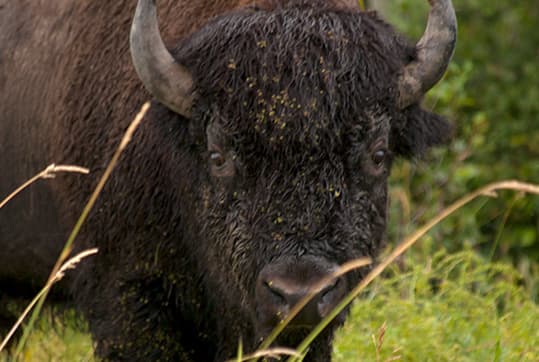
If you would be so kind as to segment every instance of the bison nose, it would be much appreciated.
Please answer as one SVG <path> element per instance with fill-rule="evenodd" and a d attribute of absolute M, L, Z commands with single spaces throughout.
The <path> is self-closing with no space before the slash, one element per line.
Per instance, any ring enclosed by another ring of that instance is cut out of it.
<path fill-rule="evenodd" d="M 307 295 L 314 293 L 313 297 L 291 322 L 291 327 L 312 327 L 319 323 L 337 304 L 343 297 L 346 291 L 345 280 L 341 278 L 330 278 L 331 272 L 337 268 L 335 264 L 304 262 L 289 263 L 283 262 L 267 266 L 260 274 L 257 283 L 256 298 L 259 323 L 268 328 L 272 328 L 281 320 L 285 319 L 294 306 Z"/>
<path fill-rule="evenodd" d="M 276 316 L 280 316 L 284 317 L 297 303 L 312 292 L 314 296 L 309 302 L 292 321 L 292 325 L 303 326 L 313 326 L 317 324 L 327 315 L 343 296 L 341 292 L 340 284 L 342 283 L 340 279 L 332 280 L 328 280 L 327 283 L 316 283 L 312 285 L 306 284 L 299 285 L 289 280 L 274 278 L 273 280 L 269 280 L 264 283 L 267 291 L 267 301 L 270 305 L 273 304 L 273 309 L 277 311 Z"/>

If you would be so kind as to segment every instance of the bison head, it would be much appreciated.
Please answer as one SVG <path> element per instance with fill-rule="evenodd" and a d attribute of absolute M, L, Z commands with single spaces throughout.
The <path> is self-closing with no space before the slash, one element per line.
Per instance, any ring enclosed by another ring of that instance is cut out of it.
<path fill-rule="evenodd" d="M 199 274 L 213 311 L 221 315 L 230 315 L 220 327 L 221 338 L 236 341 L 240 336 L 251 346 L 255 345 L 317 281 L 331 273 L 339 265 L 354 258 L 376 255 L 384 235 L 388 199 L 387 180 L 393 158 L 400 155 L 414 156 L 447 139 L 450 132 L 448 124 L 440 117 L 420 108 L 419 103 L 423 94 L 439 80 L 446 68 L 454 47 L 456 31 L 455 15 L 450 0 L 430 0 L 431 8 L 427 30 L 417 45 L 410 44 L 373 13 L 355 11 L 320 1 L 282 1 L 236 11 L 217 18 L 184 40 L 170 53 L 159 36 L 154 0 L 140 0 L 131 33 L 131 46 L 135 67 L 145 86 L 165 108 L 155 116 L 171 117 L 179 124 L 188 125 L 189 137 L 181 141 L 183 156 L 192 158 L 188 173 L 196 184 L 183 190 L 184 195 L 196 200 L 196 207 L 186 213 L 184 230 L 189 230 L 191 251 L 201 263 Z M 320 320 L 366 272 L 362 270 L 327 284 L 281 337 L 280 343 L 292 345 Z M 313 348 L 327 357 L 327 343 L 318 342 Z M 320 339 L 331 339 L 331 331 Z"/>

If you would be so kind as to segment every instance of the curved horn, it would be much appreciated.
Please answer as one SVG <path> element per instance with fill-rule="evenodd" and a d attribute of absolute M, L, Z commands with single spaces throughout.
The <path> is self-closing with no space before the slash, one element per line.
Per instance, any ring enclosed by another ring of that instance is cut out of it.
<path fill-rule="evenodd" d="M 457 23 L 454 9 L 451 0 L 429 0 L 431 7 L 429 14 L 427 26 L 423 35 L 416 45 L 417 51 L 417 59 L 406 66 L 399 80 L 399 104 L 400 108 L 404 108 L 417 101 L 433 86 L 438 82 L 443 75 L 453 54 L 456 41 L 457 29 Z"/>
<path fill-rule="evenodd" d="M 130 50 L 136 72 L 146 88 L 158 101 L 177 113 L 190 118 L 193 95 L 193 78 L 189 71 L 175 60 L 166 48 L 164 44 L 159 31 L 156 10 L 155 0 L 139 0 L 130 33 Z"/>

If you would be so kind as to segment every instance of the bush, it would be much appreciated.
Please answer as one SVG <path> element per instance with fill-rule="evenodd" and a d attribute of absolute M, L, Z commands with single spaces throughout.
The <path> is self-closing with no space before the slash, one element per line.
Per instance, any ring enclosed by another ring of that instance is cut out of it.
<path fill-rule="evenodd" d="M 399 240 L 402 235 L 422 224 L 447 204 L 468 192 L 492 181 L 514 178 L 530 182 L 539 183 L 539 47 L 539 34 L 536 30 L 536 21 L 539 17 L 539 7 L 534 0 L 525 0 L 518 2 L 493 2 L 489 0 L 454 1 L 459 23 L 459 36 L 455 55 L 444 80 L 430 91 L 425 100 L 426 105 L 449 117 L 455 125 L 455 138 L 449 148 L 437 150 L 425 162 L 409 163 L 403 162 L 396 164 L 391 181 L 394 206 L 391 212 L 389 240 Z M 467 244 L 490 260 L 510 260 L 520 272 L 535 301 L 539 301 L 539 197 L 523 197 L 508 191 L 495 200 L 477 202 L 445 222 L 431 234 L 437 245 L 452 251 L 462 250 Z M 428 8 L 428 1 L 406 0 L 391 1 L 377 0 L 369 3 L 379 9 L 390 22 L 415 39 L 422 33 Z"/>

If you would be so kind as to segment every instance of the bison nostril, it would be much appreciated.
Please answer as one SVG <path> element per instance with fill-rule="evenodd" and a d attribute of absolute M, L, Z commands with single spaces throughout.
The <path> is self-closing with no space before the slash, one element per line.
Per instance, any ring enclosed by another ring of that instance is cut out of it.
<path fill-rule="evenodd" d="M 255 290 L 257 307 L 257 318 L 261 328 L 270 329 L 281 320 L 287 317 L 297 304 L 312 293 L 315 293 L 311 297 L 294 316 L 290 322 L 290 328 L 312 328 L 334 308 L 341 299 L 347 289 L 345 278 L 331 278 L 331 274 L 335 270 L 336 266 L 319 259 L 306 258 L 297 260 L 286 260 L 268 265 L 260 272 Z"/>
<path fill-rule="evenodd" d="M 319 312 L 321 317 L 323 318 L 329 314 L 333 308 L 335 308 L 340 301 L 344 296 L 345 291 L 344 282 L 341 278 L 337 278 L 336 280 L 322 290 L 319 294 L 319 298 L 317 303 Z"/>
<path fill-rule="evenodd" d="M 288 301 L 286 297 L 286 293 L 280 289 L 271 281 L 265 281 L 263 284 L 266 289 L 269 293 L 269 294 L 274 300 L 274 301 L 284 305 L 288 305 Z"/>
<path fill-rule="evenodd" d="M 321 297 L 322 299 L 326 297 L 326 295 L 330 294 L 330 293 L 338 288 L 340 281 L 340 279 L 335 279 L 326 286 L 318 293 Z"/>

